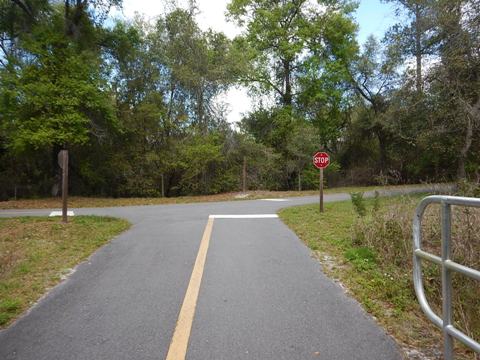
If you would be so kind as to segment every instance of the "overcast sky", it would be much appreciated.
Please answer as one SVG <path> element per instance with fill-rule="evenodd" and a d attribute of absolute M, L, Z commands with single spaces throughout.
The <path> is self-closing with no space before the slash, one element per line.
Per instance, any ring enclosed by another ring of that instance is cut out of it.
<path fill-rule="evenodd" d="M 358 38 L 361 44 L 371 33 L 381 38 L 388 27 L 392 25 L 395 21 L 395 15 L 391 6 L 383 3 L 379 0 L 361 0 L 356 14 L 356 18 L 359 25 L 359 31 Z M 197 17 L 197 21 L 200 27 L 204 30 L 210 28 L 216 31 L 221 31 L 231 38 L 232 38 L 240 33 L 240 29 L 233 24 L 226 21 L 225 17 L 226 7 L 228 0 L 197 0 L 199 11 Z M 166 1 L 156 0 L 124 0 L 122 13 L 116 12 L 113 15 L 117 17 L 132 18 L 136 12 L 140 13 L 147 17 L 153 17 L 165 13 L 166 7 Z M 251 107 L 251 102 L 247 94 L 246 89 L 240 88 L 233 88 L 221 96 L 221 101 L 229 104 L 230 112 L 228 116 L 228 121 L 234 123 L 240 120 L 243 114 L 249 111 Z M 178 0 L 177 3 L 181 6 L 186 6 L 188 0 Z"/>

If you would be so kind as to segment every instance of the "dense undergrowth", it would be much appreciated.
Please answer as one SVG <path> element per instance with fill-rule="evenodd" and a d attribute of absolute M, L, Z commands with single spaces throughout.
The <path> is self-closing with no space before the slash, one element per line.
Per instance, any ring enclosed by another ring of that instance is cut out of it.
<path fill-rule="evenodd" d="M 413 211 L 419 200 L 411 197 L 402 197 L 391 204 L 378 208 L 375 201 L 368 214 L 358 205 L 354 207 L 358 216 L 353 226 L 352 239 L 360 258 L 375 262 L 386 271 L 395 274 L 395 278 L 403 279 L 406 269 L 410 274 L 412 267 L 412 217 Z M 452 250 L 453 260 L 459 263 L 480 270 L 480 209 L 468 207 L 454 206 L 452 210 Z M 454 298 L 454 321 L 465 332 L 476 339 L 480 338 L 480 286 L 477 282 L 467 277 L 455 274 L 453 278 Z M 430 205 L 425 212 L 422 227 L 422 246 L 428 251 L 441 257 L 441 232 L 440 205 Z M 423 261 L 423 265 L 426 291 L 429 301 L 438 314 L 441 314 L 441 280 L 439 267 L 435 264 Z M 457 192 L 460 196 L 474 196 L 480 194 L 480 187 L 462 183 Z M 353 259 L 354 267 L 361 268 L 366 266 Z M 413 287 L 410 275 L 407 282 L 409 287 Z M 404 305 L 399 301 L 400 306 Z"/>

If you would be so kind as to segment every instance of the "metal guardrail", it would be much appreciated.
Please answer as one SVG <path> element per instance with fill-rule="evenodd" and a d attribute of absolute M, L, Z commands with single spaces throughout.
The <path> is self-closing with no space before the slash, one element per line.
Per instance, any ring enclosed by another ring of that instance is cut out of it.
<path fill-rule="evenodd" d="M 480 208 L 480 199 L 476 198 L 445 196 L 439 196 L 435 195 L 424 198 L 417 207 L 413 221 L 413 244 L 414 248 L 413 253 L 413 274 L 414 286 L 417 298 L 424 313 L 435 325 L 442 329 L 444 342 L 444 358 L 447 360 L 453 359 L 453 339 L 455 338 L 476 352 L 480 354 L 480 343 L 479 343 L 454 327 L 452 316 L 452 272 L 457 272 L 474 279 L 480 281 L 480 271 L 459 264 L 451 260 L 451 206 L 453 205 Z M 426 208 L 433 203 L 437 203 L 441 204 L 441 257 L 432 254 L 422 250 L 421 225 L 423 215 Z M 422 275 L 422 260 L 429 261 L 441 266 L 442 300 L 442 317 L 435 314 L 428 303 L 425 294 Z"/>

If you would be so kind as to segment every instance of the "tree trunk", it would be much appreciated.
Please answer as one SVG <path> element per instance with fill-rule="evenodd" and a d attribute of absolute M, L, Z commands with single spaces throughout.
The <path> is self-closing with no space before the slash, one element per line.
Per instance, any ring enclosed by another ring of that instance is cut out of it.
<path fill-rule="evenodd" d="M 283 98 L 283 105 L 287 106 L 291 106 L 292 104 L 292 95 L 291 74 L 291 66 L 290 61 L 284 60 L 286 61 L 283 61 L 284 70 L 284 74 L 285 90 Z"/>
<path fill-rule="evenodd" d="M 379 162 L 381 172 L 382 171 L 386 170 L 387 162 L 387 141 L 386 136 L 384 136 L 381 132 L 377 132 L 377 136 L 379 143 L 379 153 L 380 157 Z"/>
<path fill-rule="evenodd" d="M 465 137 L 464 141 L 464 145 L 460 151 L 460 154 L 458 160 L 457 177 L 460 179 L 465 179 L 466 177 L 465 163 L 472 143 L 473 135 L 473 122 L 471 118 L 467 114 L 467 124 Z"/>
<path fill-rule="evenodd" d="M 170 80 L 170 92 L 168 106 L 167 114 L 168 126 L 164 126 L 165 135 L 167 138 L 170 137 L 170 127 L 173 122 L 172 118 L 173 106 L 174 99 L 175 95 L 176 87 L 173 78 L 173 76 Z"/>
<path fill-rule="evenodd" d="M 422 68 L 422 48 L 421 39 L 422 33 L 421 35 L 422 30 L 420 24 L 420 20 L 421 16 L 420 11 L 420 5 L 415 3 L 415 45 L 416 67 L 416 89 L 418 94 L 421 95 L 423 91 Z"/>
<path fill-rule="evenodd" d="M 203 82 L 198 90 L 197 97 L 197 120 L 201 130 L 202 135 L 206 135 L 208 131 L 208 127 L 206 121 L 205 122 L 204 109 L 204 99 L 203 86 Z"/>
<path fill-rule="evenodd" d="M 62 177 L 62 172 L 60 166 L 59 168 L 58 159 L 58 154 L 61 149 L 62 151 L 62 147 L 58 145 L 54 145 L 52 148 L 51 158 L 52 160 L 52 167 L 53 183 L 51 187 L 51 196 L 56 197 L 60 196 L 61 185 Z"/>

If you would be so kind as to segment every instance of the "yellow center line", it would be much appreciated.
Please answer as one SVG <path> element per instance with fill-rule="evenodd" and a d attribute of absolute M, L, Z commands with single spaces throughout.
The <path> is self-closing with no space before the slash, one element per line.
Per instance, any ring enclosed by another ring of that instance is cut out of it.
<path fill-rule="evenodd" d="M 197 256 L 190 280 L 181 309 L 179 315 L 176 326 L 167 355 L 166 360 L 184 360 L 186 356 L 190 334 L 195 313 L 198 296 L 203 274 L 210 240 L 213 226 L 214 218 L 209 218 L 201 241 Z"/>

